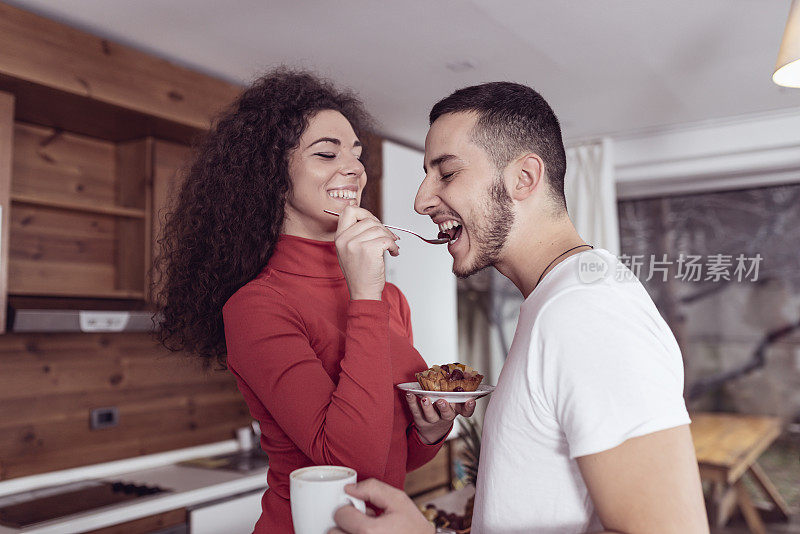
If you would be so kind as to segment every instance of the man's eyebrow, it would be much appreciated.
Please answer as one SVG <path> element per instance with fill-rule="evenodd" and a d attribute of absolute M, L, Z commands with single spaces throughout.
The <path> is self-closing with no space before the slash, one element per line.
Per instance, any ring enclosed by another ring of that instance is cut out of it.
<path fill-rule="evenodd" d="M 449 160 L 457 158 L 457 156 L 453 154 L 445 154 L 437 157 L 433 159 L 430 163 L 431 167 L 437 167 Z M 423 163 L 423 170 L 427 175 L 428 170 L 426 165 Z"/>
<path fill-rule="evenodd" d="M 318 143 L 325 142 L 329 142 L 339 146 L 342 144 L 340 140 L 336 138 L 326 137 L 322 137 L 308 145 L 307 149 L 308 148 Z M 354 147 L 363 147 L 362 143 L 357 139 L 353 144 Z"/>

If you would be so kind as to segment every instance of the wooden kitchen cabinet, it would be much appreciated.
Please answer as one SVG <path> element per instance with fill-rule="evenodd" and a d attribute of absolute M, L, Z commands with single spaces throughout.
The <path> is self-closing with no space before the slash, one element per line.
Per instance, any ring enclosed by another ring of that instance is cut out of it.
<path fill-rule="evenodd" d="M 260 490 L 221 499 L 211 503 L 206 503 L 191 508 L 188 513 L 189 534 L 218 534 L 223 532 L 227 534 L 250 534 L 259 518 L 262 512 L 261 501 L 264 491 Z"/>
<path fill-rule="evenodd" d="M 16 122 L 14 126 L 13 167 L 11 184 L 10 249 L 8 260 L 8 292 L 13 295 L 100 298 L 143 299 L 145 294 L 145 274 L 149 266 L 150 193 L 149 162 L 151 147 L 150 139 L 116 142 L 66 132 L 55 128 Z"/>
<path fill-rule="evenodd" d="M 152 263 L 158 252 L 158 243 L 169 198 L 179 188 L 181 172 L 189 153 L 188 145 L 148 137 L 119 143 L 24 123 L 14 123 L 13 128 L 13 168 L 10 183 L 10 252 L 8 260 L 9 294 L 23 296 L 150 300 L 150 279 Z"/>
<path fill-rule="evenodd" d="M 214 117 L 237 97 L 242 87 L 191 70 L 0 2 L 0 225 L 0 332 L 5 332 L 6 301 L 23 302 L 27 308 L 117 309 L 130 310 L 145 308 L 152 302 L 151 269 L 170 191 L 176 191 L 191 144 L 207 131 Z M 368 182 L 361 204 L 381 216 L 382 138 L 367 133 L 364 137 Z"/>
<path fill-rule="evenodd" d="M 407 474 L 404 487 L 404 491 L 412 498 L 417 498 L 423 496 L 429 496 L 434 493 L 441 490 L 445 492 L 452 490 L 453 474 L 453 456 L 452 452 L 453 439 L 445 442 L 434 458 L 430 462 Z"/>
<path fill-rule="evenodd" d="M 82 534 L 147 534 L 162 531 L 170 527 L 175 527 L 186 524 L 188 515 L 186 508 L 181 508 L 123 523 L 86 532 Z"/>
<path fill-rule="evenodd" d="M 0 332 L 5 330 L 6 301 L 25 301 L 27 307 L 50 308 L 52 303 L 71 299 L 96 302 L 97 308 L 106 309 L 105 301 L 126 302 L 121 309 L 143 308 L 150 299 L 150 274 L 167 195 L 188 152 L 188 145 L 209 127 L 212 117 L 241 91 L 238 86 L 190 70 L 0 2 L 0 234 Z"/>

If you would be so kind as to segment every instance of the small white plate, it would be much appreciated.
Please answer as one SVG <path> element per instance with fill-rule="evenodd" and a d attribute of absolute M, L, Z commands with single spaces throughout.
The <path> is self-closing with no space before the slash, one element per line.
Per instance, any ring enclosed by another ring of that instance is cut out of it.
<path fill-rule="evenodd" d="M 397 388 L 414 394 L 420 398 L 427 397 L 433 404 L 441 398 L 452 404 L 460 403 L 464 403 L 472 399 L 477 399 L 491 394 L 496 387 L 493 385 L 480 384 L 476 391 L 454 392 L 431 391 L 420 389 L 419 382 L 409 382 L 396 385 Z"/>

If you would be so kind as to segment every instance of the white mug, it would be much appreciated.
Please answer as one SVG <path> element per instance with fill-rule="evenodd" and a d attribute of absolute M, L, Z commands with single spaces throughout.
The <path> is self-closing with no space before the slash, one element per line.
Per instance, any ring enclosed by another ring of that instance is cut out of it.
<path fill-rule="evenodd" d="M 361 512 L 365 512 L 365 503 L 361 500 L 348 495 L 344 491 L 345 485 L 357 482 L 357 472 L 349 467 L 325 465 L 307 467 L 295 470 L 290 473 L 290 498 L 292 517 L 295 534 L 325 534 L 330 529 L 336 526 L 333 517 L 336 510 L 344 505 L 351 504 Z"/>

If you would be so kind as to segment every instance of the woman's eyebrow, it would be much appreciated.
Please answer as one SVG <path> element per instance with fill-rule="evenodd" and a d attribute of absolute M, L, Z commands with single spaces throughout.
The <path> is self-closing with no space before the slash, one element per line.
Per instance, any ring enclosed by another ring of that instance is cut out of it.
<path fill-rule="evenodd" d="M 326 137 L 322 137 L 308 145 L 307 149 L 318 143 L 325 142 L 329 142 L 339 146 L 342 144 L 340 140 L 336 138 Z M 362 143 L 357 139 L 353 144 L 354 147 L 363 147 Z"/>
<path fill-rule="evenodd" d="M 329 142 L 339 146 L 341 145 L 341 141 L 339 139 L 328 137 L 323 137 L 321 138 L 320 138 L 308 145 L 307 149 L 308 148 L 318 143 L 327 142 Z"/>

